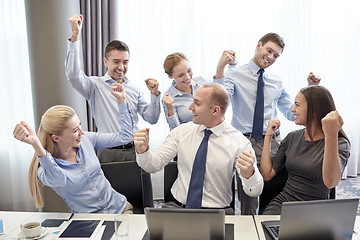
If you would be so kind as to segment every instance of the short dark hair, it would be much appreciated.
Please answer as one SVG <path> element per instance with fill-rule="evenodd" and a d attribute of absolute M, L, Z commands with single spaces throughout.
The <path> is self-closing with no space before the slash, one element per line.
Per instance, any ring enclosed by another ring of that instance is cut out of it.
<path fill-rule="evenodd" d="M 225 87 L 218 83 L 208 83 L 201 86 L 204 88 L 208 88 L 212 90 L 211 95 L 211 104 L 216 105 L 220 106 L 220 110 L 224 115 L 229 105 L 230 99 L 229 101 L 229 96 L 225 88 Z"/>
<path fill-rule="evenodd" d="M 285 43 L 282 37 L 275 33 L 269 33 L 265 34 L 259 41 L 262 42 L 263 45 L 270 41 L 278 44 L 282 49 L 283 52 L 285 45 Z"/>
<path fill-rule="evenodd" d="M 109 55 L 112 50 L 126 51 L 130 54 L 129 48 L 128 48 L 127 44 L 121 41 L 117 40 L 112 40 L 114 41 L 109 42 L 106 47 L 105 50 L 105 58 L 108 59 Z"/>
<path fill-rule="evenodd" d="M 321 121 L 326 115 L 332 111 L 336 110 L 335 104 L 331 94 L 328 89 L 322 86 L 315 85 L 311 85 L 301 89 L 300 91 L 304 96 L 307 102 L 307 124 L 308 132 L 311 133 L 311 129 L 313 128 L 313 123 L 322 130 L 322 125 Z M 341 128 L 338 135 L 345 138 L 349 142 L 350 142 L 348 138 L 342 128 Z M 310 133 L 309 135 L 311 140 L 313 141 L 312 137 Z"/>

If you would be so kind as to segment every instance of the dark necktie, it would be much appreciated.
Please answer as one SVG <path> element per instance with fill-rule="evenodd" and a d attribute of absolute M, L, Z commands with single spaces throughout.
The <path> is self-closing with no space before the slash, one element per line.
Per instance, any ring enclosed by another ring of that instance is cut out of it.
<path fill-rule="evenodd" d="M 258 73 L 260 74 L 258 79 L 257 92 L 255 108 L 253 122 L 252 133 L 253 138 L 254 136 L 255 141 L 257 141 L 262 137 L 263 131 L 264 111 L 264 84 L 263 75 L 264 69 L 259 69 Z"/>
<path fill-rule="evenodd" d="M 190 181 L 186 204 L 186 208 L 190 208 L 197 209 L 201 208 L 203 188 L 205 170 L 206 166 L 206 160 L 209 136 L 213 133 L 211 132 L 213 131 L 205 129 L 204 132 L 204 136 L 196 154 L 194 162 Z"/>

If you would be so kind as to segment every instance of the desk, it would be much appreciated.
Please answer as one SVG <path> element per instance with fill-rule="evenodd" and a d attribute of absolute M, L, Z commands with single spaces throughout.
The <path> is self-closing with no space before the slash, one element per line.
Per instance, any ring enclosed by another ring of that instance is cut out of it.
<path fill-rule="evenodd" d="M 256 215 L 258 216 L 254 216 L 256 227 L 258 229 L 259 235 L 260 240 L 266 240 L 261 223 L 262 221 L 275 220 L 280 220 L 280 216 L 278 215 Z M 354 230 L 355 232 L 353 233 L 352 240 L 360 240 L 360 216 L 357 216 L 355 222 Z"/>
<path fill-rule="evenodd" d="M 1 239 L 18 239 L 17 236 L 20 231 L 20 225 L 32 221 L 37 221 L 41 222 L 48 218 L 61 218 L 59 219 L 69 218 L 70 213 L 53 213 L 31 212 L 0 212 L 0 217 L 4 219 L 6 234 L 0 238 Z M 234 223 L 234 239 L 258 239 L 256 230 L 254 222 L 252 216 L 225 216 L 225 223 Z M 133 240 L 142 239 L 144 234 L 147 229 L 145 215 L 139 214 L 129 214 L 129 240 Z M 116 214 L 74 214 L 73 219 L 90 219 L 113 220 L 115 215 Z M 53 231 L 50 231 L 46 236 L 41 239 L 42 240 L 54 239 L 55 235 L 52 234 Z"/>

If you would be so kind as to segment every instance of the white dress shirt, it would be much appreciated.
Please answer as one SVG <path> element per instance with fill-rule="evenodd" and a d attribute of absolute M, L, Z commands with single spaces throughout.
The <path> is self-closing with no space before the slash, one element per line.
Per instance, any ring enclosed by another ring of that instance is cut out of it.
<path fill-rule="evenodd" d="M 248 139 L 233 127 L 224 122 L 210 129 L 213 133 L 209 139 L 203 190 L 202 207 L 215 208 L 223 208 L 230 205 L 232 198 L 231 184 L 232 178 L 235 173 L 235 168 L 239 173 L 240 169 L 237 166 L 237 157 L 245 150 L 250 150 L 254 155 L 254 152 Z M 181 203 L 186 204 L 187 194 L 190 181 L 193 164 L 197 150 L 202 140 L 204 135 L 203 131 L 206 127 L 202 125 L 197 125 L 192 122 L 188 122 L 179 126 L 171 131 L 163 144 L 155 150 L 146 152 L 142 154 L 137 154 L 136 158 L 139 165 L 146 171 L 153 173 L 163 169 L 176 155 L 178 160 L 178 177 L 174 183 L 171 190 L 174 197 Z M 261 194 L 263 186 L 263 179 L 258 169 L 255 160 L 254 164 L 255 172 L 249 179 L 246 179 L 239 174 L 242 180 L 243 188 L 248 195 L 254 197 Z"/>

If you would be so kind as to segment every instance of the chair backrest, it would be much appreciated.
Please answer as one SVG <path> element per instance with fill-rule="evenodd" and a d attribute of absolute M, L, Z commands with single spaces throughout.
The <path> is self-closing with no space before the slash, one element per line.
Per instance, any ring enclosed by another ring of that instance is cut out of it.
<path fill-rule="evenodd" d="M 278 195 L 283 189 L 285 185 L 288 178 L 288 173 L 285 167 L 277 174 L 276 174 L 274 178 L 269 181 L 265 181 L 264 184 L 263 190 L 259 198 L 259 214 L 262 214 L 266 207 L 270 202 L 270 201 Z M 330 193 L 329 198 L 331 199 L 335 199 L 336 195 L 336 189 L 335 187 L 331 189 L 330 188 Z"/>
<path fill-rule="evenodd" d="M 167 202 L 174 201 L 174 197 L 171 193 L 171 188 L 176 179 L 177 179 L 178 175 L 177 161 L 172 161 L 167 164 L 164 169 L 164 201 Z M 233 208 L 233 209 L 235 213 L 235 179 L 236 175 L 234 175 L 231 188 L 232 188 L 232 192 L 233 198 L 231 204 L 230 202 L 230 207 Z"/>
<path fill-rule="evenodd" d="M 42 194 L 44 202 L 44 205 L 42 209 L 43 212 L 70 212 L 70 208 L 66 205 L 63 199 L 51 188 L 47 186 L 44 186 L 42 190 Z"/>
<path fill-rule="evenodd" d="M 164 169 L 164 202 L 168 202 L 173 201 L 175 200 L 173 196 L 170 191 L 173 184 L 177 178 L 178 174 L 177 162 L 176 161 L 172 161 L 167 164 Z"/>
<path fill-rule="evenodd" d="M 145 205 L 144 202 L 144 191 L 143 187 L 142 180 L 141 168 L 137 165 L 136 161 L 125 161 L 121 162 L 117 162 L 101 163 L 101 167 L 103 171 L 105 176 L 108 180 L 113 188 L 118 192 L 122 194 L 126 197 L 128 202 L 132 204 L 134 208 L 134 213 L 143 214 Z"/>

